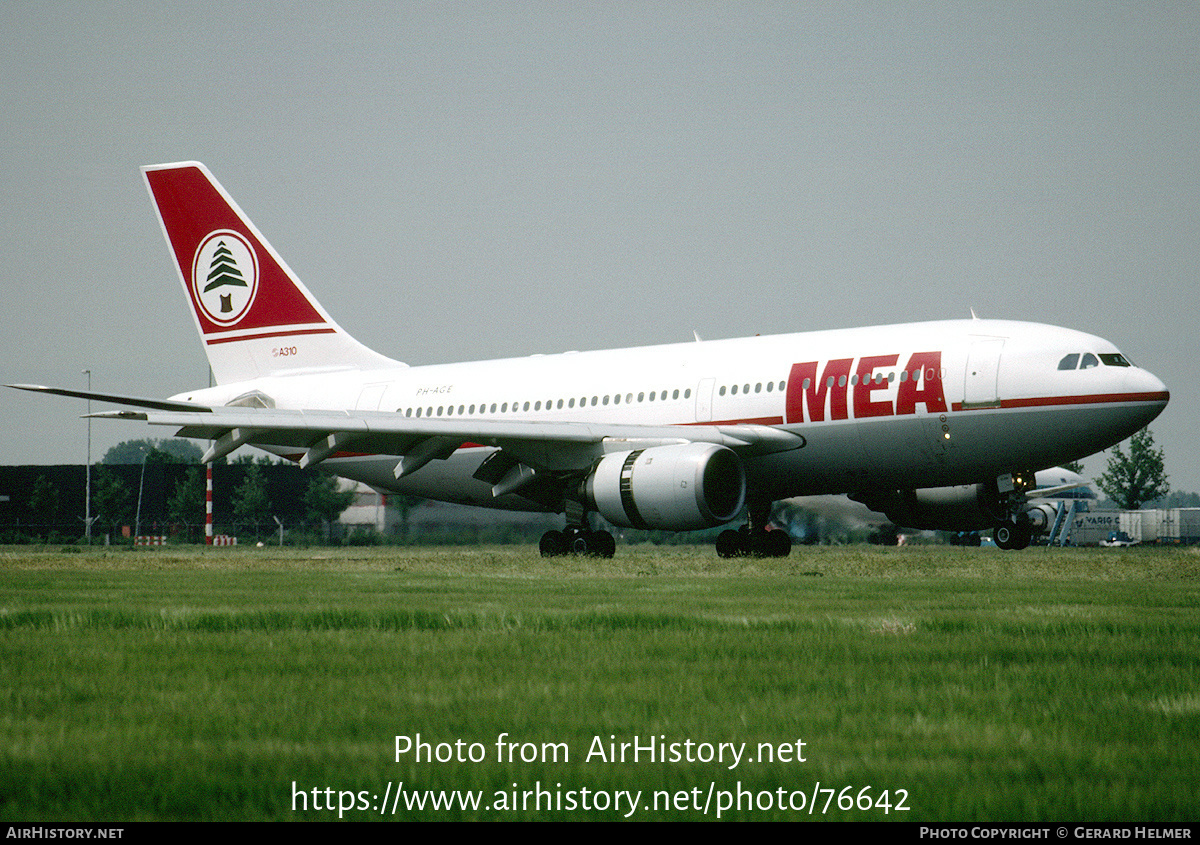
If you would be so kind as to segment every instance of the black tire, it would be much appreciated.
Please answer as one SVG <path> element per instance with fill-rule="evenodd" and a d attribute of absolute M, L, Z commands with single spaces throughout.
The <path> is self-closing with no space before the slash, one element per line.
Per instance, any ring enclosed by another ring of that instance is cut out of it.
<path fill-rule="evenodd" d="M 731 558 L 744 554 L 742 548 L 741 535 L 737 530 L 727 529 L 719 534 L 715 542 L 717 554 L 722 558 Z"/>
<path fill-rule="evenodd" d="M 611 533 L 605 530 L 591 532 L 589 539 L 589 553 L 593 554 L 600 557 L 610 559 L 614 557 L 616 548 L 615 544 L 615 540 Z"/>
<path fill-rule="evenodd" d="M 782 558 L 790 555 L 791 548 L 792 544 L 790 536 L 783 530 L 775 530 L 767 532 L 766 537 L 767 541 L 765 545 L 766 551 L 769 556 Z"/>
<path fill-rule="evenodd" d="M 568 551 L 567 537 L 563 532 L 555 530 L 550 530 L 543 535 L 539 543 L 539 550 L 542 557 L 554 557 L 566 555 Z"/>
<path fill-rule="evenodd" d="M 566 554 L 581 555 L 585 555 L 591 552 L 591 548 L 590 537 L 591 531 L 576 527 L 568 527 L 564 534 L 567 547 Z"/>
<path fill-rule="evenodd" d="M 1012 544 L 1014 530 L 1013 526 L 1005 524 L 996 527 L 993 532 L 993 538 L 996 546 L 1003 550 L 1009 550 L 1015 548 Z"/>
<path fill-rule="evenodd" d="M 1027 548 L 1031 544 L 1032 534 L 1032 528 L 1026 524 L 1018 523 L 1016 524 L 1005 524 L 997 527 L 993 534 L 996 545 L 1000 548 L 1006 550 L 1019 550 Z"/>

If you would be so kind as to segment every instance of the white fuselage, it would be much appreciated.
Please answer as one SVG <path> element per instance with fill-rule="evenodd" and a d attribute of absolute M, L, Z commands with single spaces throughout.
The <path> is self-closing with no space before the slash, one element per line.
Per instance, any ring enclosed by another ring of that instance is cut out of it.
<path fill-rule="evenodd" d="M 756 424 L 781 428 L 803 436 L 804 447 L 744 458 L 748 485 L 770 500 L 799 495 L 952 485 L 983 481 L 1014 470 L 1040 469 L 1089 455 L 1124 439 L 1154 419 L 1168 401 L 1165 385 L 1146 370 L 1125 364 L 1113 344 L 1093 335 L 1045 325 L 1005 321 L 965 320 L 884 326 L 452 364 L 381 369 L 297 370 L 177 395 L 177 399 L 220 406 L 255 390 L 283 409 L 392 412 L 410 418 L 686 425 Z M 471 477 L 493 448 L 467 443 L 447 459 L 434 461 L 398 481 L 394 476 L 395 456 L 341 452 L 328 459 L 337 473 L 383 489 L 447 501 L 524 510 L 538 507 L 520 496 L 493 497 L 492 485 Z M 1059 369 L 1072 354 L 1095 361 L 1094 366 Z M 294 450 L 271 450 L 298 459 Z"/>

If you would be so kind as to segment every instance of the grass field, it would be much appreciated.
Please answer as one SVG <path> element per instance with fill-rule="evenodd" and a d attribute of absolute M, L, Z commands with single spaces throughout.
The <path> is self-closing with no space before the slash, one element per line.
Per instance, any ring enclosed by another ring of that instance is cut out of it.
<path fill-rule="evenodd" d="M 620 547 L 616 560 L 542 560 L 531 547 L 482 548 L 303 550 L 278 549 L 0 550 L 0 817 L 7 821 L 385 819 L 700 819 L 766 819 L 1195 821 L 1200 793 L 1200 553 L 1196 549 L 1032 550 L 1012 553 L 943 547 L 797 549 L 787 561 L 719 560 L 709 547 Z M 655 746 L 619 761 L 622 742 Z"/>

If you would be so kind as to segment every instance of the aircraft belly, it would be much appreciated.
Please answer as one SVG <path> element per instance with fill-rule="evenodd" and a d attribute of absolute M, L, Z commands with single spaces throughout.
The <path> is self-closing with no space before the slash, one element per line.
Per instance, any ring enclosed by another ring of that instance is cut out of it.
<path fill-rule="evenodd" d="M 744 458 L 748 486 L 751 490 L 772 500 L 797 496 L 857 489 L 866 470 L 866 461 L 859 436 L 853 421 L 806 426 L 802 430 L 806 443 L 804 448 Z"/>
<path fill-rule="evenodd" d="M 1102 404 L 1091 406 L 1062 406 L 962 412 L 951 416 L 952 430 L 951 450 L 956 466 L 976 474 L 1009 471 L 1016 469 L 1041 469 L 1093 454 L 1137 431 L 1156 415 L 1158 409 L 1151 406 L 1120 408 Z"/>
<path fill-rule="evenodd" d="M 1107 404 L 971 410 L 809 425 L 799 429 L 807 439 L 805 448 L 744 459 L 750 488 L 772 499 L 863 490 L 946 486 L 979 482 L 1013 471 L 1044 468 L 1090 455 L 1137 431 L 1156 415 L 1159 408 L 1152 403 L 1132 403 L 1119 409 Z"/>

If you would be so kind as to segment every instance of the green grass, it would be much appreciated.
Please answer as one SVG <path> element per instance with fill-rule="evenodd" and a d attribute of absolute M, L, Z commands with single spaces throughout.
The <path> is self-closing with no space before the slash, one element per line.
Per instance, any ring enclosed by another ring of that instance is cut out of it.
<path fill-rule="evenodd" d="M 727 810 L 722 818 L 1194 821 L 1200 787 L 1200 552 L 1190 549 L 996 551 L 926 547 L 798 549 L 787 561 L 722 561 L 708 548 L 639 546 L 619 549 L 616 560 L 544 560 L 528 547 L 312 550 L 180 548 L 71 554 L 24 549 L 0 550 L 0 818 L 12 821 L 337 818 L 337 811 L 311 810 L 314 788 L 336 807 L 343 790 L 357 806 L 348 819 L 376 819 L 385 789 L 481 790 L 485 808 L 499 792 L 549 789 L 552 809 L 414 811 L 395 818 L 622 818 L 626 810 L 553 809 L 581 790 L 642 790 L 638 819 L 704 818 L 689 803 L 714 791 L 771 792 L 773 807 Z M 595 740 L 630 740 L 709 743 L 786 744 L 803 739 L 806 762 L 603 762 L 584 759 Z M 816 814 L 777 807 L 778 791 L 813 793 L 816 783 L 856 797 L 907 794 L 908 811 L 842 810 L 821 791 Z M 425 743 L 480 743 L 484 762 L 395 760 L 395 737 L 419 735 Z M 565 744 L 570 759 L 497 762 L 495 741 L 504 732 L 514 742 Z M 653 790 L 687 794 L 689 808 L 650 809 Z M 293 811 L 293 782 L 307 795 L 308 811 Z"/>

